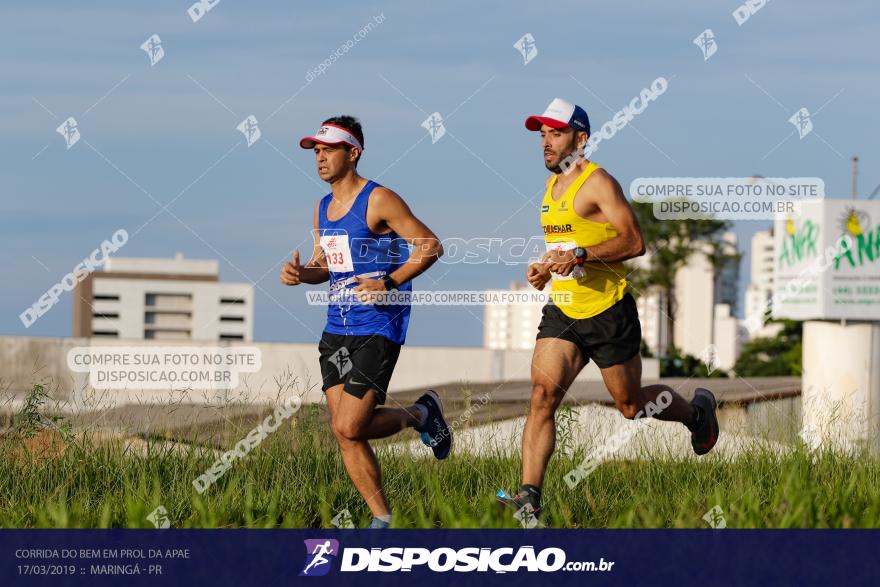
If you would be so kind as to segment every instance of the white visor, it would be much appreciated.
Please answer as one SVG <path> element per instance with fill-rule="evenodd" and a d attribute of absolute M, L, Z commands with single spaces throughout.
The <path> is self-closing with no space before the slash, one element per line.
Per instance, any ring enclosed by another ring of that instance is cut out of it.
<path fill-rule="evenodd" d="M 305 137 L 300 140 L 300 147 L 306 149 L 311 149 L 317 144 L 333 145 L 346 144 L 363 151 L 363 147 L 359 140 L 349 131 L 342 127 L 330 124 L 324 124 L 319 129 L 314 136 Z"/>

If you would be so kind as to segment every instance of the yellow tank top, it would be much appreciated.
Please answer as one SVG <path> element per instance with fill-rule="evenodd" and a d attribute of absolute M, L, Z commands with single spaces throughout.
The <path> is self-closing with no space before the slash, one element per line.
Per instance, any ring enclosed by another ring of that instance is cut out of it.
<path fill-rule="evenodd" d="M 570 275 L 565 277 L 553 274 L 551 299 L 569 318 L 580 319 L 592 317 L 608 309 L 623 297 L 627 286 L 625 266 L 620 262 L 613 263 L 589 262 L 582 268 L 577 266 Z M 548 252 L 553 249 L 568 250 L 578 247 L 594 246 L 618 235 L 617 230 L 609 223 L 601 223 L 583 218 L 574 211 L 574 198 L 579 189 L 595 170 L 602 169 L 591 161 L 581 174 L 567 189 L 558 201 L 553 199 L 552 189 L 556 182 L 556 174 L 548 182 L 541 209 L 541 220 Z"/>

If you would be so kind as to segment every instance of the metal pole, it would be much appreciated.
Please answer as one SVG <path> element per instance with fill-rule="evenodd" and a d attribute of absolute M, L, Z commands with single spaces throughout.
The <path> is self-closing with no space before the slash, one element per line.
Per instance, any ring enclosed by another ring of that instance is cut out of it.
<path fill-rule="evenodd" d="M 858 165 L 859 160 L 858 156 L 852 156 L 852 198 L 857 200 L 858 196 L 857 187 Z"/>

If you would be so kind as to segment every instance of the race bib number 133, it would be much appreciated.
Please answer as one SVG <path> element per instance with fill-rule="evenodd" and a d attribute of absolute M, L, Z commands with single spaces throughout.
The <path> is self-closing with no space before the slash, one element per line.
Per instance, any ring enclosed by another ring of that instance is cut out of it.
<path fill-rule="evenodd" d="M 350 272 L 354 271 L 353 263 L 350 249 L 349 238 L 347 234 L 320 236 L 320 245 L 325 255 L 328 267 L 331 272 Z"/>

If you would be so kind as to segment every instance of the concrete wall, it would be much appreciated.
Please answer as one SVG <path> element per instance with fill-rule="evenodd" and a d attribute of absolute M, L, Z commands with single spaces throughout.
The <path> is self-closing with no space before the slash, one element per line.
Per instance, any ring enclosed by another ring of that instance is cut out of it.
<path fill-rule="evenodd" d="M 43 383 L 50 390 L 56 387 L 60 388 L 59 397 L 66 398 L 82 378 L 79 374 L 71 372 L 67 366 L 67 352 L 74 347 L 88 344 L 88 339 L 76 338 L 25 337 L 17 336 L 1 336 L 0 341 L 0 392 L 19 394 L 29 390 L 37 383 Z"/>
<path fill-rule="evenodd" d="M 207 402 L 221 401 L 272 402 L 289 394 L 294 389 L 305 392 L 304 402 L 318 402 L 322 396 L 317 344 L 281 343 L 242 343 L 228 344 L 184 341 L 176 346 L 197 347 L 220 346 L 244 346 L 260 348 L 262 367 L 258 372 L 243 375 L 238 387 L 232 390 L 216 391 L 193 390 L 185 394 L 168 390 L 93 390 L 87 383 L 88 374 L 72 372 L 67 366 L 67 354 L 70 349 L 80 346 L 131 346 L 146 347 L 171 346 L 168 341 L 123 340 L 99 338 L 59 338 L 6 336 L 0 338 L 0 381 L 10 394 L 23 394 L 38 382 L 48 383 L 49 388 L 58 387 L 57 398 L 71 401 L 78 408 L 96 409 L 124 403 L 166 403 L 170 401 Z M 404 345 L 390 385 L 391 392 L 456 382 L 487 383 L 529 379 L 532 350 L 506 351 L 472 347 L 424 347 Z M 643 359 L 643 376 L 646 380 L 659 378 L 659 365 L 657 359 Z M 578 377 L 578 381 L 602 379 L 598 368 L 591 362 Z"/>

